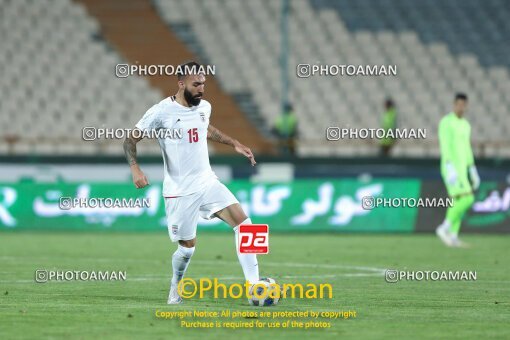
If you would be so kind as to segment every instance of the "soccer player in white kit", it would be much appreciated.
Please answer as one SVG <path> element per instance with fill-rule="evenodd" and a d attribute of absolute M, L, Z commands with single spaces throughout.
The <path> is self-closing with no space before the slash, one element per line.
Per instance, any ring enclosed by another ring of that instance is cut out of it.
<path fill-rule="evenodd" d="M 180 128 L 182 138 L 162 138 L 158 134 L 158 139 L 163 156 L 164 172 L 163 193 L 165 204 L 168 230 L 172 242 L 178 242 L 177 250 L 172 255 L 173 275 L 167 304 L 177 304 L 182 302 L 177 287 L 184 275 L 195 249 L 197 223 L 199 215 L 206 219 L 218 217 L 234 228 L 237 255 L 246 280 L 252 284 L 259 280 L 258 262 L 255 254 L 242 254 L 237 251 L 238 227 L 242 224 L 251 224 L 251 220 L 247 217 L 237 199 L 218 179 L 212 170 L 209 162 L 207 139 L 232 146 L 239 153 L 247 157 L 252 165 L 256 164 L 253 154 L 249 148 L 210 125 L 211 104 L 202 98 L 206 79 L 201 67 L 195 62 L 189 62 L 178 66 L 178 92 L 173 96 L 164 99 L 150 108 L 136 125 L 137 133 L 133 133 L 124 140 L 124 151 L 131 169 L 133 181 L 137 188 L 142 188 L 150 184 L 138 164 L 136 156 L 136 145 L 142 138 L 134 138 L 144 132 L 166 129 L 173 131 Z M 176 135 L 171 133 L 167 136 Z"/>

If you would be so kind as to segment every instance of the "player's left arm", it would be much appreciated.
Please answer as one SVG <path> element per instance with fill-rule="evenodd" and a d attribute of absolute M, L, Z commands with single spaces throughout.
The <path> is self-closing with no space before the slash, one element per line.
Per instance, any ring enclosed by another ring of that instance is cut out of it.
<path fill-rule="evenodd" d="M 468 132 L 469 130 L 468 136 L 467 143 L 465 143 L 465 155 L 467 159 L 466 163 L 467 163 L 468 167 L 469 177 L 470 177 L 473 190 L 477 190 L 479 188 L 480 184 L 480 177 L 477 170 L 474 160 L 474 155 L 472 150 L 471 141 L 471 128 L 469 125 Z"/>
<path fill-rule="evenodd" d="M 231 137 L 225 134 L 213 126 L 209 124 L 207 132 L 207 139 L 220 143 L 232 146 L 235 150 L 237 152 L 247 157 L 250 161 L 253 167 L 256 163 L 254 156 L 251 150 L 247 147 Z"/>
<path fill-rule="evenodd" d="M 470 166 L 475 165 L 474 158 L 474 156 L 471 143 L 471 128 L 469 125 L 468 132 L 468 136 L 467 141 L 464 145 L 464 150 L 466 158 L 466 161 L 469 167 Z"/>

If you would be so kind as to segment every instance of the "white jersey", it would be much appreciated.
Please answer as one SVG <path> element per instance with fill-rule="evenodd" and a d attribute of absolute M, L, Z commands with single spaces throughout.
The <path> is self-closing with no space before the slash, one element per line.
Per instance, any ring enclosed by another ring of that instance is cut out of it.
<path fill-rule="evenodd" d="M 175 99 L 175 95 L 161 101 L 150 108 L 136 125 L 138 129 L 148 132 L 161 129 L 168 131 L 180 132 L 180 134 L 167 134 L 167 139 L 158 135 L 164 163 L 164 173 L 163 196 L 170 197 L 189 195 L 203 189 L 209 181 L 217 178 L 210 166 L 207 143 L 207 132 L 211 111 L 210 103 L 202 99 L 198 106 L 187 107 L 180 105 Z"/>

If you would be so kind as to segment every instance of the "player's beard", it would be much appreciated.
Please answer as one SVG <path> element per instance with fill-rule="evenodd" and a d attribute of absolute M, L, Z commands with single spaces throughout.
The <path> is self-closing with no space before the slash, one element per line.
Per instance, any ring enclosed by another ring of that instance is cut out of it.
<path fill-rule="evenodd" d="M 192 93 L 185 88 L 184 91 L 184 97 L 188 104 L 195 106 L 199 105 L 201 100 L 200 95 L 193 96 Z"/>

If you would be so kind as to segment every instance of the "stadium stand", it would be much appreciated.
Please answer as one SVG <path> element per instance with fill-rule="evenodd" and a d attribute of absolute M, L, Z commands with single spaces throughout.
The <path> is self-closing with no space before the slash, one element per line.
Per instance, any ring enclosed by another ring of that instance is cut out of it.
<path fill-rule="evenodd" d="M 186 48 L 191 51 L 177 55 L 194 56 L 217 67 L 217 84 L 210 83 L 209 94 L 221 104 L 216 116 L 220 128 L 235 136 L 252 131 L 239 110 L 251 115 L 252 125 L 266 136 L 280 110 L 280 1 L 194 0 L 150 0 L 115 2 L 125 7 L 154 5 L 149 16 L 131 15 L 111 6 L 115 1 L 25 0 L 0 0 L 1 33 L 0 68 L 4 76 L 0 80 L 0 154 L 88 154 L 121 155 L 121 141 L 82 142 L 81 135 L 83 126 L 125 127 L 135 122 L 148 107 L 168 94 L 170 83 L 135 76 L 122 79 L 115 78 L 115 64 L 128 62 L 132 63 L 155 55 L 162 40 L 179 51 Z M 470 98 L 469 118 L 472 125 L 475 150 L 478 156 L 510 156 L 508 112 L 510 108 L 509 45 L 503 42 L 510 33 L 510 5 L 504 0 L 476 1 L 472 0 L 430 1 L 411 5 L 405 0 L 362 0 L 358 1 L 292 0 L 289 25 L 290 43 L 288 72 L 291 76 L 290 99 L 299 118 L 300 138 L 298 154 L 302 156 L 370 156 L 376 153 L 375 141 L 364 140 L 327 142 L 324 137 L 327 126 L 379 128 L 383 99 L 389 95 L 395 100 L 399 113 L 399 127 L 427 128 L 427 140 L 401 140 L 393 150 L 397 156 L 438 156 L 436 127 L 441 116 L 450 110 L 453 94 L 458 91 L 467 92 Z M 296 64 L 393 64 L 398 66 L 398 77 L 318 77 L 306 79 L 296 77 Z M 170 35 L 152 36 L 150 48 L 144 53 L 142 37 L 134 38 L 130 27 L 152 27 L 162 20 L 169 25 L 159 25 Z M 158 59 L 145 59 L 145 64 L 178 57 L 166 45 Z M 159 154 L 157 143 L 144 142 L 139 147 L 146 154 Z M 262 146 L 261 137 L 254 131 L 248 143 Z M 185 38 L 187 46 L 173 40 L 174 34 Z M 100 20 L 116 24 L 105 27 Z"/>
<path fill-rule="evenodd" d="M 508 44 L 499 44 L 509 28 L 506 19 L 510 13 L 508 3 L 501 1 L 431 1 L 419 6 L 414 2 L 398 1 L 395 9 L 393 1 L 364 0 L 360 1 L 292 0 L 291 5 L 290 34 L 290 49 L 291 99 L 298 115 L 301 138 L 299 154 L 304 156 L 355 155 L 373 155 L 376 149 L 367 141 L 345 141 L 341 143 L 326 143 L 323 132 L 328 126 L 379 127 L 383 100 L 387 95 L 395 98 L 399 112 L 399 127 L 427 128 L 427 140 L 404 140 L 397 144 L 394 154 L 404 156 L 438 156 L 437 124 L 441 116 L 450 111 L 454 92 L 465 91 L 470 95 L 469 118 L 473 127 L 473 140 L 477 156 L 508 156 L 510 149 L 505 137 L 510 131 L 508 120 L 510 84 L 508 69 Z M 268 129 L 279 112 L 280 84 L 279 71 L 280 37 L 279 23 L 281 2 L 257 0 L 242 2 L 234 0 L 187 1 L 169 0 L 155 0 L 158 10 L 171 27 L 188 26 L 210 62 L 217 65 L 222 86 L 231 93 L 250 93 Z M 398 77 L 315 77 L 311 80 L 296 78 L 296 64 L 375 64 L 398 65 Z M 494 23 L 487 19 L 493 15 L 498 19 Z M 442 32 L 453 32 L 445 37 Z"/>
<path fill-rule="evenodd" d="M 104 37 L 124 58 L 129 64 L 152 65 L 178 65 L 184 61 L 197 60 L 206 64 L 174 34 L 158 14 L 150 0 L 125 0 L 121 1 L 87 0 L 79 0 L 99 22 L 104 32 Z M 207 78 L 206 89 L 206 99 L 210 101 L 213 106 L 213 113 L 211 117 L 211 124 L 235 138 L 241 140 L 248 145 L 256 152 L 270 152 L 271 146 L 250 124 L 232 97 L 221 88 L 213 75 Z M 175 94 L 177 77 L 164 75 L 153 75 L 145 77 L 153 87 L 158 88 L 166 96 Z M 230 153 L 235 152 L 231 147 L 215 143 L 209 143 L 209 149 L 218 153 Z"/>
<path fill-rule="evenodd" d="M 507 42 L 510 31 L 510 24 L 507 19 L 510 14 L 510 7 L 506 0 L 488 0 L 484 1 L 474 0 L 432 0 L 417 2 L 412 2 L 405 0 L 363 0 L 359 1 L 339 0 L 334 1 L 324 0 L 309 0 L 316 10 L 334 8 L 351 32 L 367 30 L 374 32 L 389 30 L 394 32 L 415 31 L 423 43 L 427 44 L 439 42 L 445 42 L 450 50 L 454 55 L 469 54 L 475 55 L 482 66 L 503 66 L 510 67 L 510 46 Z"/>
<path fill-rule="evenodd" d="M 3 75 L 0 79 L 1 97 L 0 103 L 1 111 L 0 134 L 7 143 L 1 143 L 1 154 L 40 154 L 44 155 L 67 154 L 118 154 L 122 152 L 119 143 L 87 143 L 82 140 L 82 128 L 88 126 L 125 127 L 125 121 L 132 122 L 154 102 L 162 98 L 162 94 L 151 88 L 141 77 L 128 77 L 120 81 L 115 76 L 115 65 L 124 62 L 102 39 L 98 23 L 93 17 L 88 16 L 84 7 L 68 0 L 12 1 L 2 0 L 0 5 L 2 40 L 0 52 L 0 67 Z"/>
<path fill-rule="evenodd" d="M 2 112 L 0 124 L 0 154 L 20 155 L 122 155 L 122 138 L 88 142 L 82 140 L 82 127 L 131 128 L 148 108 L 175 90 L 175 77 L 160 76 L 116 78 L 115 70 L 116 64 L 176 65 L 184 60 L 195 59 L 177 39 L 172 37 L 149 1 L 131 1 L 114 2 L 94 1 L 75 2 L 68 0 L 14 1 L 0 0 L 2 43 L 0 54 L 0 65 L 3 76 L 0 80 L 1 97 L 0 108 Z M 213 119 L 214 124 L 237 138 L 242 138 L 256 150 L 264 151 L 268 144 L 252 129 L 231 97 L 223 92 L 212 78 L 208 83 L 208 92 L 216 109 Z M 159 144 L 153 141 L 145 140 L 138 145 L 142 155 L 160 155 Z M 221 147 L 210 147 L 210 151 L 223 151 Z M 140 11 L 144 6 L 148 9 L 141 18 Z"/>

